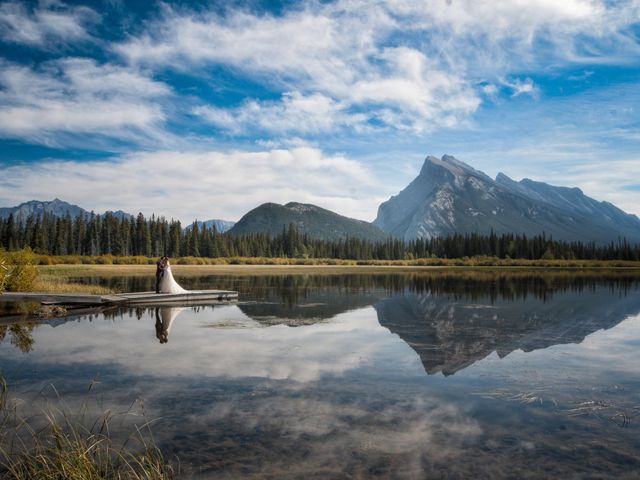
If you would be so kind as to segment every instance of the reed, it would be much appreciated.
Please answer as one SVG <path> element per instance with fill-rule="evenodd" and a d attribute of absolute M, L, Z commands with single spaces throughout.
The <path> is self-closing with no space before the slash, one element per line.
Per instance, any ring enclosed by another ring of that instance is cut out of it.
<path fill-rule="evenodd" d="M 83 402 L 78 411 L 74 412 L 58 397 L 37 414 L 22 414 L 19 400 L 10 397 L 6 382 L 2 379 L 0 387 L 0 478 L 16 480 L 168 480 L 175 476 L 172 467 L 167 465 L 160 450 L 155 443 L 149 427 L 150 422 L 145 417 L 143 425 L 134 427 L 132 433 L 122 442 L 118 443 L 112 437 L 109 426 L 119 417 L 129 415 L 133 412 L 113 413 L 109 409 L 91 420 L 87 401 Z"/>

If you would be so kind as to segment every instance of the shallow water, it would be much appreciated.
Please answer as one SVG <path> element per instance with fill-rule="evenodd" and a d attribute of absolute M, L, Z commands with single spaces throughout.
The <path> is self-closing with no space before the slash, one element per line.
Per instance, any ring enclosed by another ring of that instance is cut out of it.
<path fill-rule="evenodd" d="M 517 275 L 401 274 L 376 275 L 191 277 L 178 280 L 188 288 L 232 288 L 241 291 L 240 304 L 181 308 L 112 309 L 92 315 L 57 319 L 30 329 L 7 331 L 0 347 L 0 367 L 13 392 L 25 399 L 46 396 L 54 384 L 57 393 L 70 404 L 91 395 L 102 407 L 125 411 L 137 398 L 142 399 L 147 417 L 157 419 L 151 428 L 166 457 L 178 464 L 184 478 L 468 478 L 639 478 L 640 470 L 640 276 L 543 275 L 522 272 Z M 124 289 L 147 290 L 152 279 L 126 277 L 94 280 Z"/>

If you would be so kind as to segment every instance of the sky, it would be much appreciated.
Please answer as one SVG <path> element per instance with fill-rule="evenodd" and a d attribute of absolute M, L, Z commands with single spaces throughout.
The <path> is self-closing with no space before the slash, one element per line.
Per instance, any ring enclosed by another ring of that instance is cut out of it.
<path fill-rule="evenodd" d="M 101 1 L 0 2 L 0 206 L 12 206 L 31 199 L 50 200 L 56 197 L 94 211 L 116 210 L 159 214 L 185 222 L 215 218 L 235 220 L 263 202 L 309 202 L 351 217 L 373 221 L 379 204 L 401 190 L 417 175 L 426 156 L 449 154 L 494 177 L 500 171 L 517 180 L 527 177 L 557 185 L 577 187 L 596 199 L 610 201 L 626 211 L 640 215 L 640 0 L 505 0 L 490 2 L 471 0 L 397 0 L 152 2 Z"/>

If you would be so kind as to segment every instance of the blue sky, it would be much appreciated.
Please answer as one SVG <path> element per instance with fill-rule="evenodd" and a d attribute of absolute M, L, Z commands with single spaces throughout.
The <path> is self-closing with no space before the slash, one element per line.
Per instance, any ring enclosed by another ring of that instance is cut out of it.
<path fill-rule="evenodd" d="M 518 180 L 527 177 L 558 185 L 577 186 L 596 199 L 610 201 L 631 213 L 640 213 L 640 0 L 507 0 L 481 3 L 473 0 L 289 2 L 110 2 L 3 2 L 0 10 L 0 206 L 12 206 L 26 200 L 60 198 L 99 212 L 109 209 L 162 214 L 186 221 L 209 218 L 237 219 L 248 210 L 266 201 L 314 203 L 352 217 L 373 220 L 378 204 L 401 189 L 416 175 L 425 156 L 450 154 L 493 176 L 501 171 Z"/>

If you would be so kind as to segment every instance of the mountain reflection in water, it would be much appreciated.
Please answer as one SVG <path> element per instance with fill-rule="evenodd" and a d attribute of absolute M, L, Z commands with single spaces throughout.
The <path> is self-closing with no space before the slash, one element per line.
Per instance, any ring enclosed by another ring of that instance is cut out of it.
<path fill-rule="evenodd" d="M 518 302 L 499 298 L 490 303 L 439 295 L 406 293 L 382 300 L 375 305 L 380 324 L 396 334 L 417 352 L 428 374 L 440 372 L 449 376 L 496 351 L 500 359 L 515 350 L 531 351 L 559 344 L 580 343 L 587 336 L 601 329 L 608 329 L 640 311 L 640 298 L 637 293 L 622 296 L 607 287 L 590 288 L 587 294 L 575 291 L 557 293 L 545 299 L 533 298 Z"/>

